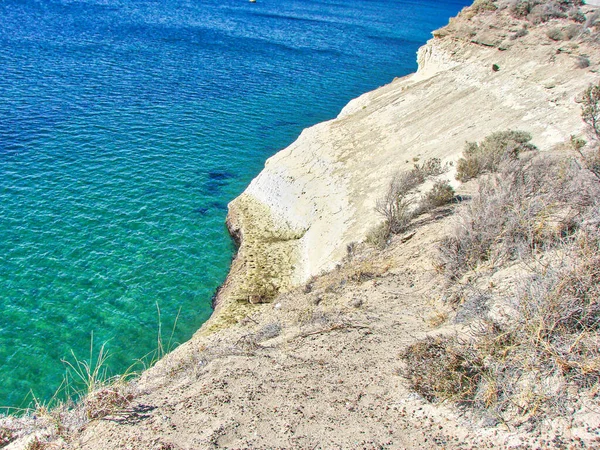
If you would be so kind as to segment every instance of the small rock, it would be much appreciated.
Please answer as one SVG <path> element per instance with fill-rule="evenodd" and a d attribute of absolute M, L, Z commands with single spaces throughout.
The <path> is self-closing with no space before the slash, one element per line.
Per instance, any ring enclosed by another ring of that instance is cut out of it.
<path fill-rule="evenodd" d="M 349 306 L 350 306 L 354 308 L 360 308 L 363 304 L 363 300 L 359 298 L 355 298 L 351 300 L 350 299 Z"/>

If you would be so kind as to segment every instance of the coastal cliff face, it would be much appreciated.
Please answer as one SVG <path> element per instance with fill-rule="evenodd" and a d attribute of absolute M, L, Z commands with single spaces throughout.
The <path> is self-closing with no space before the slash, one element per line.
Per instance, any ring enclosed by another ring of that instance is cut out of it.
<path fill-rule="evenodd" d="M 269 159 L 263 170 L 240 197 L 229 203 L 228 227 L 241 243 L 228 296 L 238 301 L 259 302 L 307 281 L 311 277 L 331 269 L 345 257 L 348 243 L 364 240 L 367 232 L 382 220 L 374 212 L 375 201 L 383 195 L 394 173 L 412 167 L 415 161 L 435 157 L 451 163 L 457 159 L 467 141 L 476 141 L 497 130 L 516 129 L 531 132 L 538 147 L 548 149 L 567 140 L 572 133 L 582 128 L 576 95 L 597 78 L 594 51 L 583 42 L 553 41 L 547 35 L 552 23 L 537 26 L 529 33 L 522 32 L 523 23 L 505 13 L 465 11 L 419 50 L 417 72 L 351 101 L 335 119 L 305 130 L 294 143 Z M 590 56 L 591 66 L 577 69 L 578 58 Z"/>

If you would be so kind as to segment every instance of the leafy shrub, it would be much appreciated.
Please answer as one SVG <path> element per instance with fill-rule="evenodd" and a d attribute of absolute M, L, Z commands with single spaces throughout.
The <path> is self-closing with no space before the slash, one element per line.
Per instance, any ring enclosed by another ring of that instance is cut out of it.
<path fill-rule="evenodd" d="M 455 194 L 455 190 L 449 183 L 447 180 L 440 180 L 435 183 L 431 190 L 424 195 L 419 208 L 424 211 L 439 207 L 447 204 L 453 201 Z"/>
<path fill-rule="evenodd" d="M 590 65 L 590 61 L 588 57 L 584 56 L 579 56 L 577 59 L 576 66 L 577 68 L 582 69 L 588 68 Z"/>
<path fill-rule="evenodd" d="M 564 39 L 564 37 L 563 33 L 560 28 L 555 27 L 548 30 L 547 30 L 546 34 L 549 39 L 556 41 L 560 41 Z"/>
<path fill-rule="evenodd" d="M 462 182 L 472 179 L 483 173 L 496 172 L 502 163 L 508 161 L 516 159 L 521 152 L 536 149 L 529 142 L 532 138 L 530 134 L 522 131 L 507 131 L 503 132 L 497 132 L 487 137 L 480 143 L 468 142 L 463 153 L 463 158 L 458 159 L 456 179 Z"/>

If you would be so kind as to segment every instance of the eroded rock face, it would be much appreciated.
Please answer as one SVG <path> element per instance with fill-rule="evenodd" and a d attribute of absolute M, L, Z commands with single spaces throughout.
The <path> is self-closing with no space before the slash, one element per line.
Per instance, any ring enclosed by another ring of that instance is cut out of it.
<path fill-rule="evenodd" d="M 591 55 L 597 52 L 582 40 L 578 42 L 555 42 L 547 37 L 547 29 L 565 22 L 555 21 L 530 28 L 527 35 L 511 40 L 512 32 L 523 27 L 522 21 L 512 18 L 505 11 L 480 14 L 462 14 L 418 51 L 418 72 L 352 100 L 334 120 L 317 125 L 304 131 L 297 141 L 268 160 L 264 169 L 241 196 L 229 203 L 229 229 L 242 239 L 237 261 L 235 299 L 256 301 L 304 282 L 311 277 L 332 268 L 344 258 L 349 242 L 365 240 L 366 232 L 382 220 L 374 211 L 376 200 L 381 197 L 394 173 L 412 168 L 415 161 L 435 157 L 451 163 L 459 157 L 466 141 L 477 141 L 496 131 L 516 129 L 530 132 L 539 148 L 548 149 L 567 140 L 571 134 L 583 132 L 577 94 L 598 77 L 589 69 L 597 68 L 598 61 L 593 59 L 587 69 L 576 69 L 576 58 L 583 54 Z M 470 29 L 479 30 L 474 36 L 464 31 Z"/>

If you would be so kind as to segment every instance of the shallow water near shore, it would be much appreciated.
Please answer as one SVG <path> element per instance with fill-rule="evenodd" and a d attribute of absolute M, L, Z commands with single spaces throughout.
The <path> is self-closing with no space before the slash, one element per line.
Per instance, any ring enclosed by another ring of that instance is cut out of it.
<path fill-rule="evenodd" d="M 416 69 L 415 52 L 437 29 L 469 2 L 456 0 L 342 2 L 338 0 L 224 1 L 43 0 L 4 0 L 0 5 L 0 219 L 0 406 L 26 406 L 33 392 L 40 400 L 47 400 L 60 385 L 71 350 L 80 358 L 88 357 L 92 332 L 96 353 L 103 342 L 111 355 L 107 363 L 111 373 L 120 373 L 157 347 L 158 305 L 166 345 L 179 312 L 172 344 L 187 340 L 211 314 L 211 297 L 226 275 L 234 249 L 224 225 L 228 204 L 261 169 L 266 158 L 291 143 L 303 128 L 334 117 L 349 100 Z"/>

